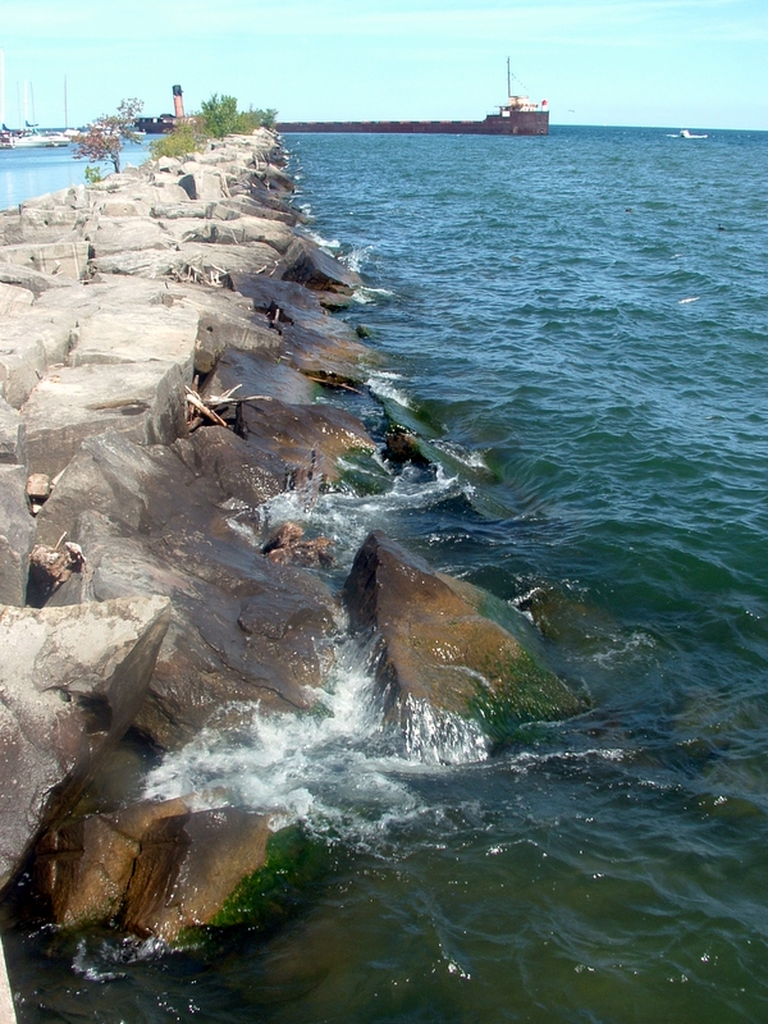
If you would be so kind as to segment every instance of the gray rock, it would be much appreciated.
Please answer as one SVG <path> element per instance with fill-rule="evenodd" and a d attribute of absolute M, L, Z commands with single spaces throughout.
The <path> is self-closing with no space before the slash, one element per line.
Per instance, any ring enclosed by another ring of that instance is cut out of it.
<path fill-rule="evenodd" d="M 22 409 L 27 431 L 30 470 L 54 477 L 67 466 L 84 439 L 108 430 L 126 434 L 142 443 L 170 443 L 186 432 L 186 412 L 185 381 L 177 365 L 163 362 L 65 367 L 49 374 L 35 387 Z"/>
<path fill-rule="evenodd" d="M 26 494 L 27 471 L 24 465 L 0 465 L 0 604 L 20 606 L 24 605 L 26 598 L 29 558 L 35 540 L 36 528 L 30 512 Z"/>
<path fill-rule="evenodd" d="M 294 241 L 295 236 L 291 229 L 277 220 L 254 216 L 242 216 L 235 219 L 223 221 L 219 220 L 206 220 L 204 224 L 197 224 L 184 230 L 180 240 L 184 242 L 214 243 L 221 245 L 242 245 L 255 242 L 265 243 L 281 254 L 286 253 Z M 178 226 L 185 228 L 183 220 Z"/>
<path fill-rule="evenodd" d="M 71 278 L 42 272 L 28 267 L 0 261 L 0 282 L 11 284 L 17 284 L 31 291 L 36 297 L 51 289 L 64 289 L 76 286 L 76 282 Z"/>
<path fill-rule="evenodd" d="M 178 179 L 178 183 L 192 200 L 217 201 L 229 196 L 229 190 L 225 176 L 218 169 L 206 168 L 195 161 L 191 161 L 184 163 L 182 176 Z"/>
<path fill-rule="evenodd" d="M 145 693 L 162 639 L 169 623 L 169 601 L 153 596 L 66 608 L 33 610 L 6 608 L 0 611 L 0 641 L 4 654 L 0 667 L 0 746 L 4 753 L 0 769 L 0 888 L 4 888 L 14 877 L 41 831 L 57 822 L 70 809 L 101 760 L 129 728 Z"/>
<path fill-rule="evenodd" d="M 12 285 L 0 283 L 0 317 L 5 318 L 16 316 L 27 311 L 32 304 L 33 296 L 29 290 L 17 285 Z"/>
<path fill-rule="evenodd" d="M 198 328 L 198 314 L 193 306 L 181 302 L 151 306 L 129 301 L 128 308 L 101 309 L 85 320 L 80 326 L 78 339 L 70 353 L 69 364 L 74 367 L 90 364 L 141 363 L 158 365 L 172 363 L 177 365 L 185 381 L 191 381 L 192 377 Z"/>
<path fill-rule="evenodd" d="M 170 249 L 176 245 L 176 239 L 158 221 L 149 218 L 135 216 L 131 217 L 100 218 L 97 226 L 87 232 L 92 248 L 92 256 L 97 260 L 105 256 L 123 252 Z"/>
<path fill-rule="evenodd" d="M 27 466 L 27 456 L 26 433 L 24 423 L 19 413 L 8 404 L 4 399 L 0 398 L 0 464 Z"/>
<path fill-rule="evenodd" d="M 84 276 L 87 270 L 90 246 L 88 242 L 72 240 L 65 242 L 32 243 L 0 247 L 0 262 L 14 264 L 48 274 L 79 280 Z"/>
<path fill-rule="evenodd" d="M 17 330 L 15 325 L 13 331 L 8 331 L 0 346 L 0 380 L 6 401 L 15 408 L 19 409 L 44 374 L 47 363 L 45 347 L 38 338 L 28 335 L 23 330 Z"/>

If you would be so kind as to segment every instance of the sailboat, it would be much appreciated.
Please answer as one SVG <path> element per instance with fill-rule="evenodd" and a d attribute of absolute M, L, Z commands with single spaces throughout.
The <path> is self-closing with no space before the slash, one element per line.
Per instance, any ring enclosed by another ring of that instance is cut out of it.
<path fill-rule="evenodd" d="M 3 126 L 0 130 L 0 148 L 55 148 L 71 145 L 71 138 L 63 133 L 50 131 L 40 131 L 38 124 L 31 124 L 26 116 L 27 110 L 27 82 L 24 83 L 25 128 L 15 131 L 9 130 L 5 123 L 5 72 L 4 51 L 0 50 L 0 122 Z"/>

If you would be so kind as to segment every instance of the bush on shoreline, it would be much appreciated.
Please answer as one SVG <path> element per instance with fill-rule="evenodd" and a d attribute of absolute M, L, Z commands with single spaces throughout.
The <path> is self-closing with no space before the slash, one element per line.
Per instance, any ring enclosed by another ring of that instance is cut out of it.
<path fill-rule="evenodd" d="M 278 111 L 271 109 L 262 110 L 250 107 L 248 111 L 238 111 L 236 97 L 213 93 L 209 100 L 203 102 L 200 112 L 176 127 L 173 131 L 149 143 L 151 158 L 170 157 L 180 158 L 194 152 L 203 151 L 209 138 L 221 138 L 230 134 L 250 134 L 261 126 L 272 128 Z"/>

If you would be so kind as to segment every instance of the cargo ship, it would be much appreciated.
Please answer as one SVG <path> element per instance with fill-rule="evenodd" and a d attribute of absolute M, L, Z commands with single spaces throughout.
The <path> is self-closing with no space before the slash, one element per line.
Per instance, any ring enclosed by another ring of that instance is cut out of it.
<path fill-rule="evenodd" d="M 508 102 L 498 107 L 498 113 L 488 114 L 483 121 L 453 120 L 408 121 L 318 121 L 278 122 L 274 128 L 282 134 L 323 132 L 348 133 L 435 134 L 510 135 L 532 136 L 549 134 L 549 112 L 547 100 L 537 104 L 524 95 L 512 95 L 511 78 L 508 61 L 507 73 Z"/>

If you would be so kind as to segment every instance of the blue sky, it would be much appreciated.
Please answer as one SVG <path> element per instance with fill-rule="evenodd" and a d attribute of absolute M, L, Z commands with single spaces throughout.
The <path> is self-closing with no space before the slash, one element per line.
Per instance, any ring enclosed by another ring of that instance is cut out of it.
<path fill-rule="evenodd" d="M 27 109 L 42 126 L 63 126 L 65 86 L 69 124 L 77 126 L 102 113 L 113 112 L 122 98 L 137 96 L 144 101 L 146 115 L 172 110 L 171 85 L 182 84 L 187 112 L 193 112 L 213 93 L 236 95 L 241 107 L 275 107 L 283 119 L 481 118 L 506 98 L 506 56 L 510 56 L 519 90 L 549 102 L 552 123 L 768 129 L 768 0 L 597 0 L 587 3 L 558 0 L 365 0 L 219 0 L 0 0 L 0 46 L 5 54 L 6 122 L 14 128 L 23 116 L 24 82 L 29 83 Z"/>

